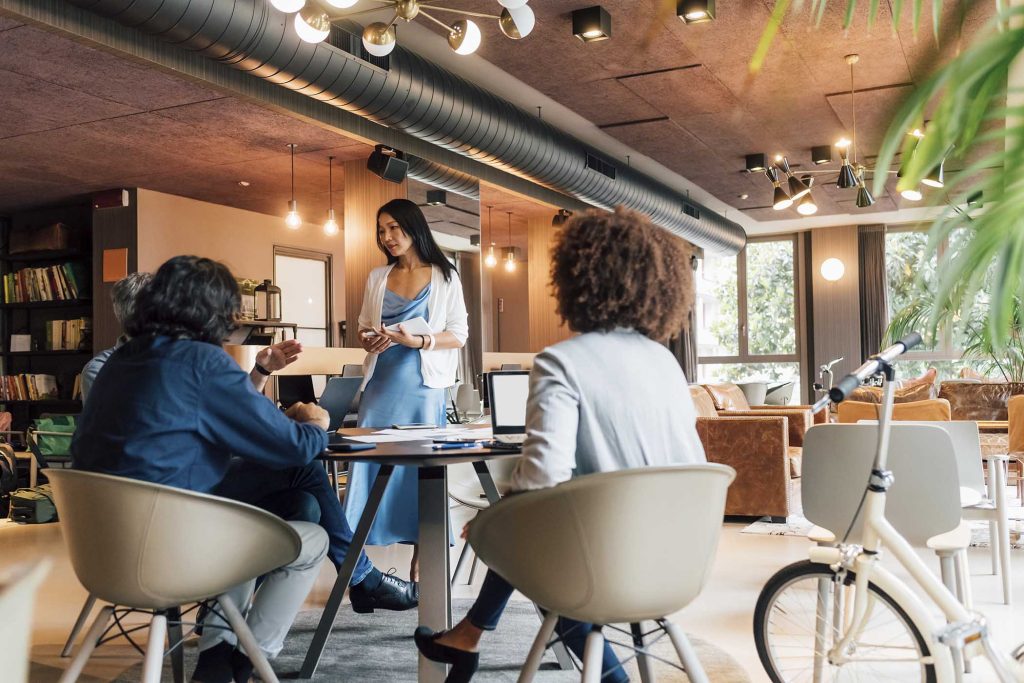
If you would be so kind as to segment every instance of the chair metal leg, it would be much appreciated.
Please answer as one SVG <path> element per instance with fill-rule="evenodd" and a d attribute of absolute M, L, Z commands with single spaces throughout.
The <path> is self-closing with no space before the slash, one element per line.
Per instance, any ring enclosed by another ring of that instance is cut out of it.
<path fill-rule="evenodd" d="M 831 604 L 832 582 L 827 579 L 819 579 L 816 604 L 816 624 L 814 646 L 813 674 L 811 679 L 813 683 L 824 683 L 824 674 L 826 659 L 826 654 L 830 646 L 828 636 L 831 619 L 829 613 Z"/>
<path fill-rule="evenodd" d="M 255 639 L 255 638 L 237 607 L 227 595 L 217 597 L 217 602 L 223 611 L 225 617 L 236 635 L 241 646 L 253 665 L 256 672 L 264 683 L 279 683 L 277 677 Z"/>
<path fill-rule="evenodd" d="M 151 620 L 142 677 L 142 683 L 160 683 L 163 662 L 164 642 L 167 635 L 167 618 L 164 613 L 156 613 Z"/>
<path fill-rule="evenodd" d="M 990 554 L 991 572 L 993 576 L 998 575 L 999 571 L 999 546 L 1001 539 L 998 532 L 998 526 L 996 520 L 989 520 L 988 524 L 990 543 Z"/>
<path fill-rule="evenodd" d="M 586 636 L 581 683 L 599 683 L 602 677 L 602 664 L 604 641 L 603 633 L 597 628 L 595 628 Z"/>
<path fill-rule="evenodd" d="M 167 610 L 168 647 L 172 648 L 171 655 L 173 678 L 174 683 L 184 683 L 184 657 L 183 630 L 181 622 L 181 612 L 180 608 L 177 607 Z"/>
<path fill-rule="evenodd" d="M 953 551 L 941 551 L 937 553 L 940 561 L 940 571 L 942 582 L 949 591 L 962 601 L 957 588 L 955 564 L 953 556 Z M 961 683 L 964 669 L 964 661 L 962 652 L 955 649 L 952 651 L 953 659 L 953 666 L 956 683 Z"/>
<path fill-rule="evenodd" d="M 102 608 L 93 622 L 69 667 L 60 679 L 60 683 L 74 683 L 78 678 L 81 672 L 95 648 L 100 637 L 106 628 L 114 610 L 113 606 L 106 605 Z"/>
<path fill-rule="evenodd" d="M 73 649 L 74 643 L 85 624 L 94 607 L 96 600 L 95 596 L 90 594 L 83 606 L 61 652 L 61 657 L 69 657 Z"/>
<path fill-rule="evenodd" d="M 545 618 L 535 639 L 518 678 L 518 683 L 531 683 L 539 668 L 548 641 L 551 637 L 559 616 L 550 612 Z"/>
<path fill-rule="evenodd" d="M 455 585 L 459 576 L 466 559 L 472 551 L 468 541 L 466 541 L 463 547 L 451 576 L 450 583 L 453 587 Z"/>
<path fill-rule="evenodd" d="M 478 556 L 474 552 L 473 560 L 471 564 L 469 580 L 468 584 L 471 585 L 475 582 L 475 577 L 479 562 Z"/>
<path fill-rule="evenodd" d="M 995 498 L 995 508 L 997 513 L 996 524 L 996 531 L 999 541 L 998 549 L 1000 576 L 1002 584 L 1004 604 L 1009 605 L 1012 599 L 1010 560 L 1010 549 L 1009 523 L 1007 511 L 1006 488 L 1006 481 L 1003 469 L 1001 467 L 997 470 Z M 995 538 L 991 535 L 990 541 Z"/>
<path fill-rule="evenodd" d="M 661 622 L 662 627 L 666 630 L 674 646 L 691 683 L 709 683 L 709 680 L 700 662 L 692 645 L 680 627 L 666 619 Z"/>
<path fill-rule="evenodd" d="M 651 661 L 643 650 L 645 645 L 642 623 L 632 623 L 630 626 L 632 637 L 632 641 L 637 654 L 637 662 L 641 683 L 655 683 L 656 678 Z"/>

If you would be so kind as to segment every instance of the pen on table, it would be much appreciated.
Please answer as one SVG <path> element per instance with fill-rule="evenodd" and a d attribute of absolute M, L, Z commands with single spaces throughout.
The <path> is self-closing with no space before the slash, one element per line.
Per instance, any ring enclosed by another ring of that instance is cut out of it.
<path fill-rule="evenodd" d="M 460 442 L 456 443 L 450 443 L 436 444 L 432 445 L 432 450 L 443 450 L 465 448 L 476 448 L 481 446 L 481 442 Z"/>

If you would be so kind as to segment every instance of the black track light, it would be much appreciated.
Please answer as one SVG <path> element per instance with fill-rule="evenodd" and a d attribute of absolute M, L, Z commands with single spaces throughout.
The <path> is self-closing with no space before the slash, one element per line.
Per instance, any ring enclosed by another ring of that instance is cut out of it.
<path fill-rule="evenodd" d="M 757 153 L 753 154 L 747 154 L 745 157 L 745 171 L 753 173 L 758 173 L 763 172 L 767 168 L 766 155 L 763 153 Z"/>
<path fill-rule="evenodd" d="M 685 24 L 692 24 L 708 22 L 714 20 L 716 15 L 715 0 L 678 0 L 676 14 Z"/>
<path fill-rule="evenodd" d="M 818 165 L 826 164 L 832 162 L 832 147 L 829 145 L 825 145 L 821 146 L 813 146 L 811 149 L 811 160 L 813 164 Z"/>
<path fill-rule="evenodd" d="M 445 190 L 438 190 L 427 190 L 426 195 L 426 204 L 430 206 L 442 206 L 447 205 L 447 194 Z"/>
<path fill-rule="evenodd" d="M 551 223 L 552 227 L 560 227 L 566 223 L 572 215 L 573 212 L 565 209 L 559 209 L 557 213 L 553 217 Z"/>
<path fill-rule="evenodd" d="M 571 16 L 573 35 L 584 42 L 593 42 L 607 39 L 611 37 L 611 18 L 608 12 L 599 5 L 572 11 Z"/>

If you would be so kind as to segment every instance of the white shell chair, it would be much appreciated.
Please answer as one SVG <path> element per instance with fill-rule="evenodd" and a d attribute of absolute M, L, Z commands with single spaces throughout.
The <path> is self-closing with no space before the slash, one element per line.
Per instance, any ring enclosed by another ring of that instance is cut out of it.
<path fill-rule="evenodd" d="M 34 562 L 19 563 L 0 573 L 0 656 L 3 672 L 0 678 L 9 683 L 28 683 L 29 660 L 35 599 L 38 587 L 50 569 L 51 561 L 47 559 Z"/>
<path fill-rule="evenodd" d="M 277 678 L 260 649 L 238 608 L 225 593 L 235 586 L 290 563 L 299 555 L 302 540 L 286 522 L 256 507 L 214 496 L 125 478 L 73 470 L 47 470 L 51 481 L 73 569 L 90 595 L 105 602 L 60 682 L 76 681 L 108 625 L 116 606 L 153 612 L 142 677 L 146 683 L 160 681 L 165 637 L 170 631 L 172 660 L 175 681 L 182 681 L 181 623 L 167 617 L 184 604 L 215 599 L 263 681 L 276 683 Z"/>
<path fill-rule="evenodd" d="M 466 463 L 448 467 L 449 489 L 449 497 L 455 503 L 477 511 L 487 509 L 490 505 L 481 485 L 473 463 Z M 512 471 L 515 466 L 517 458 L 505 458 L 482 462 L 488 469 L 500 495 L 504 496 L 509 488 Z M 472 585 L 477 570 L 478 560 L 469 543 L 465 542 L 451 575 L 451 584 L 455 585 L 467 560 L 472 556 L 472 560 L 467 583 Z"/>
<path fill-rule="evenodd" d="M 701 683 L 708 680 L 685 633 L 666 618 L 689 604 L 702 590 L 714 560 L 723 519 L 726 491 L 736 473 L 730 467 L 716 464 L 642 468 L 583 476 L 550 489 L 513 495 L 479 514 L 470 527 L 469 540 L 483 562 L 548 612 L 519 678 L 520 683 L 532 681 L 559 615 L 601 626 L 652 621 L 670 638 L 691 681 Z M 600 681 L 604 635 L 596 628 L 587 637 L 583 662 L 583 682 Z M 640 667 L 646 667 L 650 641 L 638 649 Z"/>

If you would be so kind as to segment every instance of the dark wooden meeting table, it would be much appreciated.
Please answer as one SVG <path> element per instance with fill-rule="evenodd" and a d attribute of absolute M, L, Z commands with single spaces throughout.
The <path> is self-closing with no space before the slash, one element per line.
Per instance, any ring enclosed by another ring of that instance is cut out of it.
<path fill-rule="evenodd" d="M 354 570 L 357 558 L 364 547 L 366 539 L 395 466 L 418 467 L 420 575 L 419 623 L 435 630 L 452 628 L 449 545 L 450 529 L 447 475 L 447 466 L 472 462 L 484 492 L 490 502 L 498 502 L 500 496 L 486 464 L 487 460 L 519 457 L 519 451 L 506 449 L 464 448 L 432 451 L 428 438 L 414 441 L 380 442 L 374 449 L 352 452 L 325 452 L 320 459 L 330 462 L 364 462 L 381 465 L 354 534 L 353 542 L 340 569 L 300 671 L 299 678 L 309 679 L 314 676 Z M 429 661 L 421 656 L 419 660 L 418 680 L 422 683 L 442 683 L 447 675 L 447 666 Z M 379 429 L 343 429 L 337 432 L 343 436 L 367 436 Z M 408 647 L 414 647 L 410 638 Z"/>

